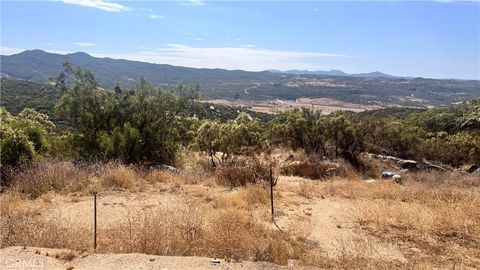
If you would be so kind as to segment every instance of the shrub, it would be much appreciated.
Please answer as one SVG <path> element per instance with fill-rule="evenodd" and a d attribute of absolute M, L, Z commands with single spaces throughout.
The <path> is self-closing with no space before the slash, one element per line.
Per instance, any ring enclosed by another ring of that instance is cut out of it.
<path fill-rule="evenodd" d="M 316 164 L 308 161 L 299 162 L 301 161 L 296 161 L 289 164 L 286 164 L 281 167 L 281 170 L 284 175 L 289 175 L 298 176 L 311 179 L 325 180 L 332 177 L 337 176 L 343 176 L 347 174 L 346 169 L 337 164 L 328 162 L 324 162 Z"/>
<path fill-rule="evenodd" d="M 36 198 L 43 194 L 51 191 L 62 192 L 77 192 L 89 185 L 90 181 L 91 173 L 88 168 L 82 168 L 75 166 L 72 162 L 53 160 L 39 162 L 19 169 L 13 173 L 15 176 L 12 181 L 12 189 L 20 193 L 25 194 L 32 198 Z"/>
<path fill-rule="evenodd" d="M 263 163 L 256 159 L 250 158 L 248 159 L 239 159 L 230 162 L 217 168 L 216 174 L 221 183 L 234 187 L 241 186 L 245 186 L 248 184 L 252 184 L 262 182 L 270 182 L 270 172 L 271 168 L 268 163 Z"/>
<path fill-rule="evenodd" d="M 108 188 L 115 188 L 132 189 L 138 186 L 140 179 L 137 179 L 135 172 L 132 168 L 121 164 L 116 164 L 112 163 L 107 165 L 107 169 L 102 177 L 102 182 L 103 187 Z"/>

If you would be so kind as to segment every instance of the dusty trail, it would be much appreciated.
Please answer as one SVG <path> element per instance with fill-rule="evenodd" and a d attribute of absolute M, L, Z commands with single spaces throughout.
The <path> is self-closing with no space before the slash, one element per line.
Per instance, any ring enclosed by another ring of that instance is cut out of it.
<path fill-rule="evenodd" d="M 280 226 L 286 227 L 293 220 L 303 220 L 309 223 L 308 230 L 310 231 L 308 238 L 317 242 L 323 251 L 329 257 L 335 257 L 345 255 L 352 255 L 352 252 L 362 251 L 364 254 L 353 254 L 377 259 L 381 258 L 391 260 L 397 260 L 403 262 L 407 261 L 399 246 L 393 245 L 367 235 L 356 226 L 354 221 L 355 201 L 341 198 L 327 198 L 315 197 L 313 198 L 303 198 L 297 206 L 288 210 L 288 214 L 279 217 L 277 222 Z M 280 185 L 287 185 L 289 186 L 282 189 L 291 190 L 295 190 L 305 179 L 298 177 L 288 177 L 282 176 L 279 181 Z"/>
<path fill-rule="evenodd" d="M 216 265 L 211 264 L 212 258 L 202 257 L 158 256 L 134 253 L 126 254 L 90 254 L 85 257 L 78 257 L 69 262 L 63 261 L 54 257 L 56 253 L 62 251 L 57 249 L 37 248 L 33 248 L 29 247 L 25 248 L 16 246 L 0 249 L 0 269 L 17 270 L 67 270 L 69 265 L 74 266 L 74 270 L 135 270 L 142 269 L 146 270 L 169 269 L 198 269 L 202 270 L 213 269 L 287 269 L 289 268 L 263 262 L 244 262 L 236 263 L 220 260 L 220 264 Z"/>

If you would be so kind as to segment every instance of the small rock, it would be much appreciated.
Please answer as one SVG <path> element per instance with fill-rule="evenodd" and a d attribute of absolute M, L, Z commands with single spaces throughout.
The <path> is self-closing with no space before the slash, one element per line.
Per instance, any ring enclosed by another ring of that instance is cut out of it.
<path fill-rule="evenodd" d="M 155 258 L 150 258 L 149 261 L 151 262 L 155 261 Z"/>
<path fill-rule="evenodd" d="M 413 247 L 409 249 L 411 251 L 417 253 L 421 252 L 421 250 L 415 247 Z"/>
<path fill-rule="evenodd" d="M 298 261 L 293 259 L 288 259 L 287 263 L 288 267 L 295 267 L 298 263 Z"/>
<path fill-rule="evenodd" d="M 474 173 L 478 168 L 479 170 L 480 166 L 476 164 L 472 164 L 467 166 L 466 167 L 466 171 L 469 173 Z"/>
<path fill-rule="evenodd" d="M 405 169 L 414 170 L 412 171 L 418 170 L 418 162 L 413 160 L 400 160 L 396 163 L 403 169 Z"/>

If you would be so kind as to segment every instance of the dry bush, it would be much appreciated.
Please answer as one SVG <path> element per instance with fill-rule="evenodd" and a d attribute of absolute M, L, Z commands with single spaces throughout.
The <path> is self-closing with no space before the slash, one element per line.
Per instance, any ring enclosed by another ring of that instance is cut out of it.
<path fill-rule="evenodd" d="M 175 206 L 177 207 L 167 208 L 147 212 L 140 216 L 128 215 L 124 221 L 111 228 L 106 228 L 100 231 L 101 238 L 99 242 L 99 249 L 102 251 L 120 253 L 141 253 L 163 255 L 192 256 L 203 237 L 204 221 L 200 211 L 194 208 Z"/>
<path fill-rule="evenodd" d="M 105 166 L 104 171 L 100 178 L 101 179 L 101 183 L 104 188 L 120 188 L 132 190 L 137 189 L 141 189 L 144 185 L 143 179 L 137 175 L 133 167 L 127 166 L 120 164 L 114 163 L 110 163 Z"/>
<path fill-rule="evenodd" d="M 246 159 L 240 159 L 232 161 L 217 168 L 216 173 L 220 183 L 226 185 L 233 187 L 241 186 L 245 186 L 248 184 L 253 184 L 261 182 L 270 182 L 270 165 L 262 162 L 257 159 L 253 158 L 248 158 Z"/>
<path fill-rule="evenodd" d="M 186 182 L 184 178 L 178 175 L 168 171 L 162 170 L 151 170 L 146 174 L 145 179 L 148 183 L 152 184 L 159 183 L 179 184 L 183 184 Z"/>
<path fill-rule="evenodd" d="M 58 259 L 59 259 L 63 261 L 71 261 L 77 257 L 78 255 L 75 251 L 69 250 L 62 250 L 57 252 L 53 255 L 53 256 Z"/>
<path fill-rule="evenodd" d="M 178 161 L 177 168 L 180 168 L 182 172 L 184 172 L 190 175 L 194 175 L 199 178 L 208 178 L 214 176 L 215 169 L 212 165 L 211 161 L 208 157 L 201 153 L 197 152 L 185 151 L 181 151 L 180 157 Z"/>
<path fill-rule="evenodd" d="M 206 255 L 237 260 L 269 261 L 281 264 L 286 264 L 289 259 L 298 259 L 301 253 L 307 249 L 306 245 L 302 242 L 298 242 L 288 234 L 273 230 L 260 223 L 247 211 L 232 208 L 219 210 L 211 215 L 209 221 L 209 225 L 206 231 L 207 237 L 202 247 L 204 256 Z"/>
<path fill-rule="evenodd" d="M 219 196 L 214 199 L 214 207 L 218 209 L 226 208 L 230 207 L 240 209 L 246 209 L 257 204 L 265 204 L 269 202 L 269 193 L 266 187 L 262 185 L 251 185 L 251 184 L 241 188 L 229 192 L 223 195 Z"/>
<path fill-rule="evenodd" d="M 328 162 L 322 162 L 317 164 L 308 161 L 300 162 L 296 161 L 288 164 L 284 164 L 281 168 L 282 174 L 287 175 L 299 176 L 301 177 L 318 180 L 325 180 L 331 178 L 335 176 L 344 176 L 348 174 L 348 172 L 346 168 L 340 164 Z"/>
<path fill-rule="evenodd" d="M 13 177 L 11 190 L 27 195 L 31 198 L 36 198 L 43 194 L 53 191 L 63 193 L 67 193 L 80 191 L 90 184 L 91 171 L 87 168 L 75 166 L 72 162 L 51 160 L 31 165 L 16 172 Z"/>

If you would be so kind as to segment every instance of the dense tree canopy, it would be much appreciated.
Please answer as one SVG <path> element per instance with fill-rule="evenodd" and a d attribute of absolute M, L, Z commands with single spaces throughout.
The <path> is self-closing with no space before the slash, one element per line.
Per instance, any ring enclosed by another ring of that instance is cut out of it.
<path fill-rule="evenodd" d="M 45 114 L 27 108 L 14 116 L 5 109 L 1 109 L 0 139 L 2 166 L 17 166 L 43 156 L 66 156 L 85 160 L 114 159 L 129 163 L 158 163 L 173 164 L 178 150 L 184 146 L 204 152 L 209 156 L 213 167 L 224 164 L 240 155 L 251 155 L 280 144 L 295 149 L 304 149 L 308 155 L 317 159 L 344 159 L 356 167 L 361 167 L 358 156 L 364 151 L 414 159 L 426 159 L 456 166 L 471 163 L 480 163 L 480 99 L 449 107 L 425 110 L 396 108 L 360 113 L 339 112 L 329 115 L 323 115 L 319 112 L 304 108 L 280 113 L 270 118 L 261 119 L 244 112 L 239 112 L 234 120 L 222 116 L 220 110 L 211 109 L 209 120 L 198 116 L 206 113 L 198 108 L 205 106 L 198 102 L 198 87 L 180 85 L 166 89 L 155 86 L 141 77 L 135 86 L 123 87 L 117 84 L 113 89 L 102 89 L 91 72 L 65 64 L 65 71 L 56 79 L 56 86 L 61 96 L 55 108 L 57 119 L 62 119 L 61 128 L 57 128 Z"/>

